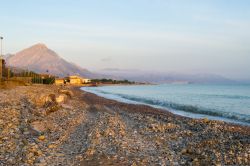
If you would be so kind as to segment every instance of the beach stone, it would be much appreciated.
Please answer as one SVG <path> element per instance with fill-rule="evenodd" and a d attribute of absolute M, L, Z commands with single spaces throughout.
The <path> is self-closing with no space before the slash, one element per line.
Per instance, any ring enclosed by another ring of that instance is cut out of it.
<path fill-rule="evenodd" d="M 45 106 L 51 105 L 55 103 L 56 103 L 56 95 L 54 94 L 44 94 L 46 95 L 42 94 L 44 95 L 39 96 L 36 100 L 35 102 L 37 106 L 42 107 L 47 107 Z"/>
<path fill-rule="evenodd" d="M 45 132 L 47 128 L 46 127 L 44 123 L 44 122 L 39 121 L 35 121 L 31 123 L 31 125 L 32 129 L 40 133 L 43 132 Z"/>
<path fill-rule="evenodd" d="M 51 149 L 58 147 L 54 144 L 51 144 L 47 147 L 50 149 Z"/>
<path fill-rule="evenodd" d="M 31 133 L 28 131 L 23 132 L 24 135 L 27 135 Z"/>
<path fill-rule="evenodd" d="M 28 161 L 27 159 L 27 164 L 32 165 L 33 165 L 34 161 L 30 159 Z"/>
<path fill-rule="evenodd" d="M 73 165 L 119 165 L 162 165 L 249 165 L 250 161 L 249 128 L 238 125 L 209 120 L 208 123 L 200 119 L 194 119 L 182 117 L 170 114 L 164 115 L 158 115 L 156 109 L 146 106 L 127 104 L 108 100 L 86 92 L 77 91 L 75 87 L 66 86 L 65 89 L 74 92 L 74 96 L 70 99 L 68 95 L 58 92 L 58 86 L 42 85 L 36 85 L 28 87 L 20 87 L 12 91 L 4 92 L 0 91 L 0 131 L 0 165 Z M 56 98 L 61 95 L 66 95 L 69 101 L 65 104 L 57 104 L 56 99 L 42 99 L 47 103 L 40 108 L 32 102 L 35 97 L 47 96 L 50 94 L 55 94 Z M 47 110 L 54 112 L 45 117 L 38 114 Z M 38 135 L 33 135 L 33 130 L 39 131 Z M 82 160 L 87 163 L 82 164 L 81 160 Z"/>
<path fill-rule="evenodd" d="M 44 141 L 46 139 L 44 135 L 42 135 L 37 138 L 41 141 Z"/>
<path fill-rule="evenodd" d="M 94 154 L 95 152 L 94 148 L 89 148 L 85 153 L 85 155 L 90 156 Z"/>
<path fill-rule="evenodd" d="M 207 118 L 203 118 L 203 122 L 206 123 L 210 122 L 209 121 L 209 119 Z"/>
<path fill-rule="evenodd" d="M 49 107 L 46 108 L 45 113 L 47 115 L 53 112 L 55 112 L 59 110 L 61 108 L 60 105 L 56 104 L 54 105 L 53 105 Z"/>
<path fill-rule="evenodd" d="M 181 154 L 185 154 L 189 151 L 187 149 L 182 149 Z"/>
<path fill-rule="evenodd" d="M 70 97 L 70 98 L 74 96 L 72 95 L 74 95 L 72 91 L 68 90 L 59 89 L 61 90 L 57 91 L 62 94 L 64 94 Z"/>
<path fill-rule="evenodd" d="M 56 102 L 59 104 L 66 103 L 66 102 L 68 98 L 68 96 L 64 94 L 59 95 L 56 99 Z"/>

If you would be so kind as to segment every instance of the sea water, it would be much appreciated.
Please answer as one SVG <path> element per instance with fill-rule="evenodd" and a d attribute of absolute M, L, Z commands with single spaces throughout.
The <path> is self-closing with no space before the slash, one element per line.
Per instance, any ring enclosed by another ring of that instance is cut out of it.
<path fill-rule="evenodd" d="M 164 84 L 160 85 L 152 85 L 118 86 L 85 87 L 81 89 L 98 95 L 106 98 L 116 100 L 122 102 L 137 104 L 144 104 L 159 108 L 165 109 L 173 113 L 178 114 L 184 116 L 195 118 L 207 118 L 217 120 L 222 120 L 236 123 L 240 123 L 246 125 L 250 125 L 250 85 L 216 85 L 194 84 Z"/>

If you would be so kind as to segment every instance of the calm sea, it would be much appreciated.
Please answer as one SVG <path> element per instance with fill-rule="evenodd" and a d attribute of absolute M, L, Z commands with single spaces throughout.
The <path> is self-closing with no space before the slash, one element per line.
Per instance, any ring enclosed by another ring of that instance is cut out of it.
<path fill-rule="evenodd" d="M 159 108 L 165 109 L 177 114 L 189 117 L 198 118 L 206 118 L 226 121 L 248 125 L 250 125 L 250 85 L 217 85 L 183 84 L 164 84 L 160 85 L 131 86 L 114 86 L 92 87 L 85 87 L 81 89 L 98 95 L 107 98 L 112 99 L 123 102 L 129 103 L 140 104 L 144 104 Z"/>

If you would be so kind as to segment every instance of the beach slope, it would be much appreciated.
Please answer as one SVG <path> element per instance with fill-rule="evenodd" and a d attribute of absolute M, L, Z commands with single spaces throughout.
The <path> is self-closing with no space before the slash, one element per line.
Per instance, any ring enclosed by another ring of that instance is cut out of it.
<path fill-rule="evenodd" d="M 209 165 L 250 165 L 250 127 L 240 126 L 218 121 L 211 121 L 207 119 L 193 119 L 179 116 L 165 111 L 142 105 L 126 104 L 107 99 L 82 91 L 77 87 L 63 87 L 39 85 L 22 86 L 10 89 L 0 90 L 0 165 L 71 165 Z"/>

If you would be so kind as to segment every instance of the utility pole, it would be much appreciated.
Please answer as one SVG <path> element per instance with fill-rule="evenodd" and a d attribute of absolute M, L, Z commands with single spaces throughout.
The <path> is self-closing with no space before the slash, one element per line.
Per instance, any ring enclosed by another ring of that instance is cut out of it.
<path fill-rule="evenodd" d="M 2 60 L 2 42 L 3 38 L 4 37 L 0 36 L 1 44 L 1 56 L 0 54 L 1 58 Z"/>
<path fill-rule="evenodd" d="M 1 44 L 0 45 L 1 45 L 1 49 L 0 60 L 0 83 L 2 81 L 3 73 L 3 67 L 4 63 L 3 65 L 4 61 L 2 55 L 2 42 L 3 38 L 4 37 L 0 36 L 0 40 Z"/>

